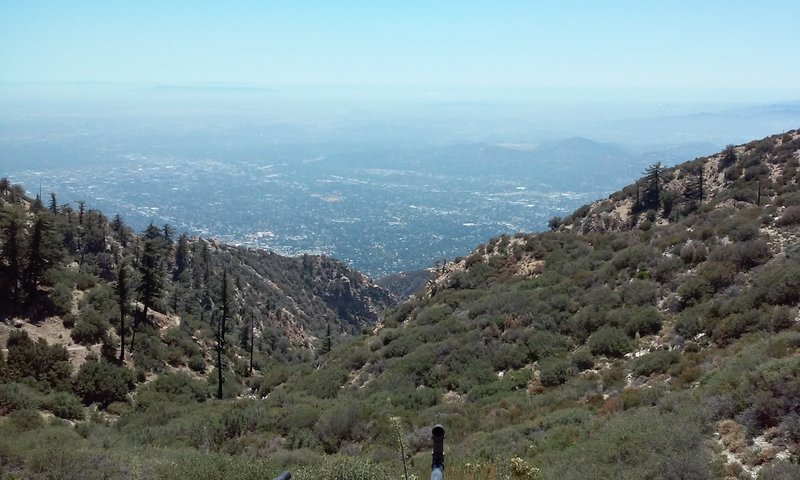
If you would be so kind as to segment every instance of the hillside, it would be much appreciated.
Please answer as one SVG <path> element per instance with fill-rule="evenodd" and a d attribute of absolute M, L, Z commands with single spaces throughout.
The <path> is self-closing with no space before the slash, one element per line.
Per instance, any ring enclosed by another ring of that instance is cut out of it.
<path fill-rule="evenodd" d="M 654 167 L 637 182 L 562 219 L 551 220 L 552 232 L 496 237 L 463 258 L 446 263 L 416 296 L 387 311 L 373 330 L 320 350 L 316 358 L 286 355 L 290 363 L 263 358 L 259 376 L 245 379 L 254 397 L 220 401 L 208 399 L 215 381 L 166 369 L 110 404 L 92 395 L 105 387 L 84 368 L 73 377 L 59 368 L 59 353 L 14 336 L 3 370 L 7 382 L 0 393 L 0 408 L 9 418 L 1 425 L 0 444 L 0 459 L 7 471 L 34 474 L 56 470 L 66 477 L 90 463 L 97 477 L 125 477 L 133 468 L 148 477 L 185 478 L 214 474 L 222 478 L 264 478 L 287 466 L 302 470 L 303 478 L 396 478 L 401 468 L 395 435 L 403 438 L 413 473 L 424 478 L 429 467 L 429 427 L 436 422 L 447 426 L 448 478 L 670 478 L 799 478 L 800 314 L 800 183 L 800 134 L 794 130 L 670 168 Z M 196 240 L 195 253 L 207 247 L 223 265 L 230 258 L 252 266 L 260 254 Z M 267 287 L 241 273 L 236 295 L 246 298 Z M 41 461 L 53 452 L 53 437 L 69 442 L 56 464 Z M 75 428 L 31 414 L 36 409 L 77 422 Z M 23 361 L 34 355 L 51 360 L 52 368 L 34 368 Z M 326 289 L 305 283 L 306 295 L 324 300 Z M 63 394 L 97 406 L 98 413 L 88 413 Z M 364 325 L 357 318 L 341 311 L 339 325 Z M 94 369 L 108 368 L 100 361 L 91 361 Z M 41 296 L 57 296 L 43 285 Z M 310 278 L 329 278 L 316 272 Z"/>
<path fill-rule="evenodd" d="M 360 333 L 361 329 L 375 324 L 381 311 L 395 302 L 391 295 L 360 274 L 334 260 L 322 256 L 284 257 L 268 252 L 220 244 L 213 240 L 175 236 L 173 228 L 151 226 L 141 235 L 135 235 L 118 216 L 109 221 L 103 214 L 84 205 L 59 204 L 54 195 L 46 209 L 40 199 L 28 199 L 20 186 L 12 186 L 4 179 L 0 187 L 0 240 L 3 246 L 0 268 L 0 289 L 4 300 L 0 306 L 0 339 L 6 340 L 11 330 L 22 329 L 33 337 L 66 345 L 78 366 L 88 350 L 100 354 L 100 347 L 119 350 L 119 307 L 115 299 L 120 267 L 124 265 L 128 277 L 127 332 L 131 336 L 131 323 L 137 323 L 139 341 L 153 343 L 144 367 L 134 358 L 129 367 L 148 372 L 193 365 L 195 371 L 205 371 L 208 363 L 202 354 L 211 328 L 209 319 L 220 292 L 223 271 L 232 279 L 229 335 L 242 338 L 251 326 L 256 338 L 254 349 L 257 354 L 281 360 L 311 358 L 325 336 L 340 337 Z M 142 290 L 148 257 L 152 260 L 154 286 L 146 319 L 143 315 Z M 168 338 L 183 343 L 184 355 L 171 351 Z"/>

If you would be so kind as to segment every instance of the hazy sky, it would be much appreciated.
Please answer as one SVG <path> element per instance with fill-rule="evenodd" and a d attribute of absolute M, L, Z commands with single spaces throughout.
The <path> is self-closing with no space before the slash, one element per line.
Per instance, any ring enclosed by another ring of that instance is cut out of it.
<path fill-rule="evenodd" d="M 235 84 L 376 87 L 591 87 L 724 88 L 792 94 L 800 92 L 799 32 L 800 2 L 760 0 L 582 1 L 466 1 L 201 1 L 91 0 L 74 1 L 0 0 L 0 82 L 60 82 L 231 83 Z"/>

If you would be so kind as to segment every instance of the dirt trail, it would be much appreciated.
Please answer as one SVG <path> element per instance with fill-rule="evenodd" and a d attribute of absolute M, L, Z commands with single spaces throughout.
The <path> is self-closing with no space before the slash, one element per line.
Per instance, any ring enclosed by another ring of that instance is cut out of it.
<path fill-rule="evenodd" d="M 23 330 L 27 332 L 31 338 L 36 339 L 43 338 L 50 344 L 60 344 L 65 346 L 69 354 L 70 362 L 75 370 L 84 363 L 86 358 L 89 353 L 95 353 L 99 354 L 101 345 L 99 344 L 88 347 L 76 344 L 73 342 L 68 329 L 64 327 L 62 317 L 55 316 L 46 318 L 40 322 L 34 323 L 22 322 L 21 327 L 15 327 L 14 323 L 20 324 L 18 320 L 12 321 L 12 325 L 6 324 L 0 324 L 0 346 L 5 355 L 7 352 L 7 342 L 11 331 L 16 330 Z"/>

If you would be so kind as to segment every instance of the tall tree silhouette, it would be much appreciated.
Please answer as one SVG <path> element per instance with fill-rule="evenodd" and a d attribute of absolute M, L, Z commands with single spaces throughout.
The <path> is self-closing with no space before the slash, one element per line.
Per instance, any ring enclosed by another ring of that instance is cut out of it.
<path fill-rule="evenodd" d="M 735 164 L 737 160 L 737 156 L 733 145 L 727 145 L 722 154 L 719 164 L 719 170 L 721 171 Z"/>
<path fill-rule="evenodd" d="M 222 400 L 223 394 L 223 372 L 222 357 L 225 346 L 225 342 L 226 326 L 229 314 L 230 305 L 227 270 L 224 269 L 221 290 L 221 296 L 222 308 L 220 312 L 217 312 L 216 331 L 216 347 L 217 359 L 216 366 L 218 375 L 217 398 Z"/>
<path fill-rule="evenodd" d="M 646 169 L 644 181 L 645 181 L 643 194 L 641 199 L 642 207 L 645 209 L 656 209 L 660 206 L 662 193 L 661 191 L 661 187 L 663 180 L 663 168 L 660 162 L 657 162 Z"/>
<path fill-rule="evenodd" d="M 163 274 L 161 266 L 161 243 L 163 240 L 159 235 L 155 237 L 148 237 L 146 232 L 139 267 L 141 278 L 137 291 L 140 300 L 143 305 L 143 311 L 141 317 L 141 321 L 147 321 L 147 314 L 161 296 L 163 288 Z M 132 337 L 132 349 L 139 320 L 134 318 Z"/>
<path fill-rule="evenodd" d="M 21 277 L 20 255 L 24 232 L 24 226 L 20 212 L 13 207 L 9 207 L 2 212 L 2 228 L 4 241 L 0 255 L 0 259 L 5 259 L 5 267 L 0 261 L 0 267 L 5 271 L 3 277 L 5 277 L 4 287 L 6 298 L 10 299 L 12 304 L 19 301 Z"/>
<path fill-rule="evenodd" d="M 25 285 L 27 303 L 29 303 L 34 300 L 39 281 L 45 269 L 45 260 L 43 250 L 43 238 L 46 225 L 44 218 L 42 216 L 38 216 L 35 222 L 30 244 L 28 256 L 28 262 Z"/>
<path fill-rule="evenodd" d="M 125 324 L 125 320 L 128 304 L 128 281 L 127 266 L 124 261 L 119 263 L 117 274 L 117 284 L 116 291 L 118 298 L 118 303 L 120 315 L 120 347 L 119 364 L 124 365 L 125 349 L 125 335 L 126 329 Z"/>
<path fill-rule="evenodd" d="M 189 247 L 187 235 L 184 233 L 179 236 L 178 243 L 175 254 L 175 267 L 173 273 L 173 280 L 179 280 L 181 276 L 186 270 L 189 264 Z"/>

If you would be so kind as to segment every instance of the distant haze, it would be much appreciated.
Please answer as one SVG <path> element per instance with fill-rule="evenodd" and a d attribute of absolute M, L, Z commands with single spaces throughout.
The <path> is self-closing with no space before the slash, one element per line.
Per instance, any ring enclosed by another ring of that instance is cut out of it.
<path fill-rule="evenodd" d="M 719 151 L 723 147 L 800 126 L 800 63 L 796 62 L 798 3 L 781 1 L 561 2 L 502 1 L 304 2 L 250 1 L 0 1 L 0 174 L 25 185 L 31 193 L 56 193 L 61 204 L 83 200 L 110 215 L 120 213 L 138 231 L 151 222 L 172 224 L 177 230 L 293 254 L 312 252 L 333 255 L 375 276 L 427 266 L 439 259 L 463 254 L 496 234 L 545 229 L 548 217 L 569 214 L 573 209 L 635 180 L 647 165 L 659 161 L 670 164 Z"/>

